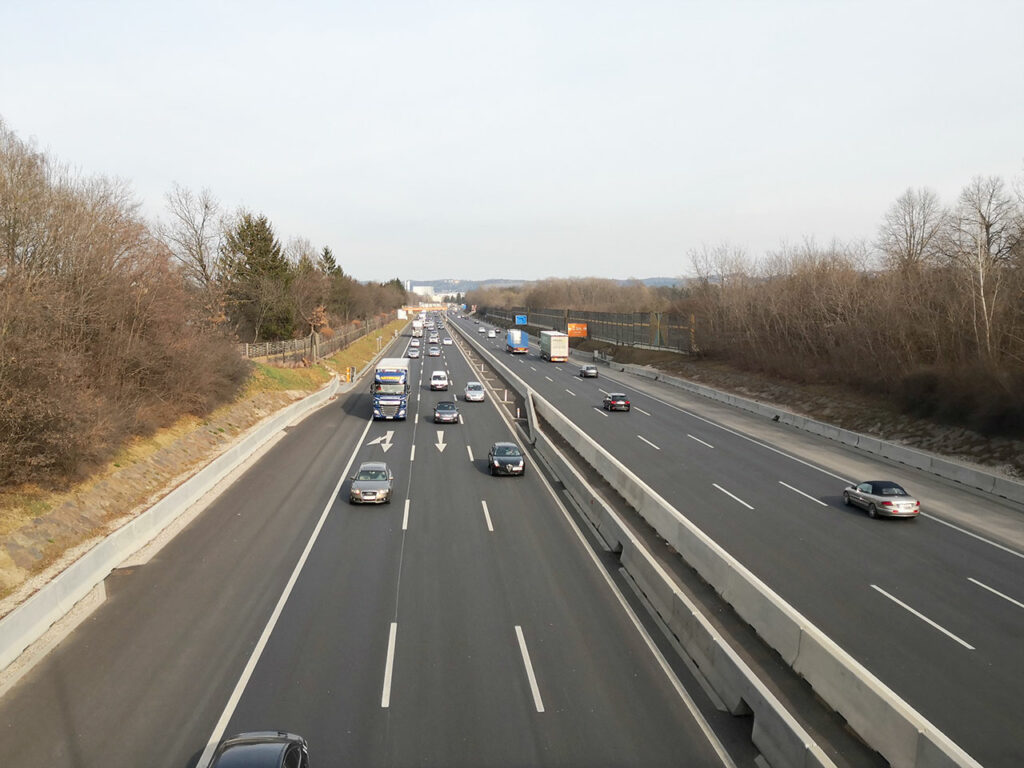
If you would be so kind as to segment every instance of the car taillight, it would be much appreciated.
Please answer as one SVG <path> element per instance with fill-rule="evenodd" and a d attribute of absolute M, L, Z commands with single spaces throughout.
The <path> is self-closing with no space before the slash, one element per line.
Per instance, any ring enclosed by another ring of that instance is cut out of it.
<path fill-rule="evenodd" d="M 884 501 L 883 503 L 882 501 L 882 506 L 887 507 L 893 507 L 893 503 L 889 501 Z"/>

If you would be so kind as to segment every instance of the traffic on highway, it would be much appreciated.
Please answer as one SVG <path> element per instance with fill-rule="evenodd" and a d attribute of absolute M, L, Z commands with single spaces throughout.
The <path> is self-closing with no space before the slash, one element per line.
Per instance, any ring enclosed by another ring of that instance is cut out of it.
<path fill-rule="evenodd" d="M 563 364 L 548 363 L 535 336 L 528 355 L 513 356 L 485 337 L 480 339 L 495 365 L 505 367 L 564 414 L 795 608 L 983 765 L 1015 765 L 1024 761 L 1024 743 L 1016 738 L 1020 691 L 1024 689 L 1024 592 L 1024 557 L 1014 541 L 964 524 L 962 509 L 998 522 L 1019 512 L 1015 504 L 831 442 L 758 417 L 744 415 L 669 386 L 601 367 L 599 378 L 583 378 L 580 367 L 592 364 L 583 356 Z M 487 322 L 459 319 L 465 333 L 476 337 Z"/>

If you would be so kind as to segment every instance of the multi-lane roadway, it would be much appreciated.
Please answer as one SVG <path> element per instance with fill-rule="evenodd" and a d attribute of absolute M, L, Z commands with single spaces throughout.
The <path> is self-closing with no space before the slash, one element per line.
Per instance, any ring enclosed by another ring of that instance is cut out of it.
<path fill-rule="evenodd" d="M 578 362 L 552 363 L 540 360 L 535 344 L 526 356 L 505 354 L 503 332 L 489 340 L 471 320 L 459 319 L 461 329 L 487 346 L 496 365 L 506 366 L 573 421 L 982 764 L 994 766 L 1024 766 L 1024 558 L 1024 510 L 1015 504 L 822 440 L 753 416 L 720 418 L 724 409 L 673 388 L 601 368 L 600 379 L 580 379 Z M 874 520 L 841 502 L 841 490 L 849 481 L 898 479 L 921 500 L 926 514 L 915 520 Z M 632 400 L 632 411 L 609 413 L 600 408 L 604 393 L 623 390 Z M 1006 535 L 988 535 L 985 527 Z"/>
<path fill-rule="evenodd" d="M 648 630 L 611 558 L 602 560 L 532 464 L 522 478 L 491 478 L 484 463 L 491 442 L 516 438 L 512 427 L 493 402 L 460 404 L 462 423 L 442 426 L 430 422 L 434 402 L 459 394 L 472 373 L 458 346 L 444 346 L 442 357 L 410 361 L 413 381 L 408 421 L 372 422 L 366 383 L 288 429 L 189 525 L 149 558 L 136 559 L 106 580 L 107 598 L 89 618 L 0 698 L 0 752 L 4 766 L 201 766 L 219 737 L 249 730 L 285 729 L 309 739 L 313 766 L 656 766 L 753 766 L 748 723 L 716 711 L 678 659 Z M 397 475 L 390 505 L 353 507 L 347 503 L 348 477 L 360 461 L 385 460 Z M 443 367 L 454 382 L 449 393 L 429 391 L 429 372 Z M 403 354 L 407 338 L 401 337 L 387 354 Z"/>

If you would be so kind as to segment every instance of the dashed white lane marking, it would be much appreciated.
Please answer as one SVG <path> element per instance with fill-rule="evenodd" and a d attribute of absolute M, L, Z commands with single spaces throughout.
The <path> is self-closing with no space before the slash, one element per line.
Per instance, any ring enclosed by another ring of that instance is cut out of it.
<path fill-rule="evenodd" d="M 949 637 L 969 650 L 975 650 L 975 648 L 963 640 L 900 600 L 874 584 L 870 584 L 871 587 L 931 626 Z"/>
<path fill-rule="evenodd" d="M 1020 602 L 997 590 L 973 578 L 968 577 L 968 580 L 980 587 L 989 591 L 1021 608 L 1024 608 L 1024 603 Z"/>
<path fill-rule="evenodd" d="M 780 484 L 789 489 L 809 499 L 822 506 L 828 506 L 827 504 L 816 498 L 782 481 L 779 481 Z"/>
<path fill-rule="evenodd" d="M 384 680 L 381 703 L 381 708 L 388 708 L 390 703 L 395 647 L 397 628 L 397 622 L 391 622 L 390 627 L 387 656 L 385 670 Z"/>
<path fill-rule="evenodd" d="M 493 533 L 494 530 L 491 518 L 489 512 L 487 504 L 485 500 L 481 500 L 482 507 L 486 522 L 488 530 Z"/>
<path fill-rule="evenodd" d="M 525 641 L 521 626 L 515 624 L 515 630 L 532 693 L 536 709 L 538 713 L 544 713 L 544 708 L 527 647 Z"/>
<path fill-rule="evenodd" d="M 696 437 L 691 434 L 687 434 L 687 437 L 699 443 L 700 443 L 709 448 L 715 447 L 701 439 Z"/>
<path fill-rule="evenodd" d="M 657 450 L 661 450 L 659 446 L 648 440 L 642 436 L 641 435 L 637 435 L 637 437 L 652 447 Z"/>
<path fill-rule="evenodd" d="M 754 508 L 750 505 L 744 501 L 728 491 L 718 485 L 713 483 L 712 485 L 719 490 L 732 498 L 741 504 L 749 509 L 753 510 Z"/>

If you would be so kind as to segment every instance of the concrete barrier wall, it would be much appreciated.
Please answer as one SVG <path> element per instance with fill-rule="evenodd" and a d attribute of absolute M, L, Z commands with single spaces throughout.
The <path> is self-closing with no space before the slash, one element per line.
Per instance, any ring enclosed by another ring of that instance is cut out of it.
<path fill-rule="evenodd" d="M 608 481 L 700 575 L 733 606 L 737 613 L 809 683 L 828 705 L 845 717 L 853 729 L 896 768 L 981 768 L 981 766 L 787 603 L 585 433 L 510 371 L 500 371 L 508 384 L 534 403 L 530 413 L 542 416 L 573 449 Z M 711 642 L 705 631 L 692 629 L 705 621 L 696 609 L 681 603 L 681 595 L 645 552 L 607 509 L 591 520 L 612 548 L 621 548 L 623 564 L 675 633 L 691 631 L 694 636 L 683 645 L 696 661 L 705 660 L 701 668 L 730 710 L 739 713 L 747 706 L 755 715 L 754 742 L 775 768 L 791 765 L 825 765 L 784 721 L 788 713 L 761 688 L 751 689 L 729 672 L 728 645 Z M 717 399 L 770 417 L 781 413 L 772 407 L 675 379 L 680 388 L 711 391 Z M 572 494 L 581 493 L 584 500 L 594 498 L 582 478 L 570 479 L 575 472 L 563 461 L 550 461 L 564 470 L 560 478 Z M 614 368 L 656 380 L 672 378 L 651 369 L 611 364 Z M 546 458 L 558 452 L 533 423 L 537 447 Z M 850 432 L 854 442 L 877 443 L 880 452 L 883 442 Z M 590 500 L 580 504 L 588 511 L 593 506 Z M 793 421 L 813 422 L 791 414 Z"/>
<path fill-rule="evenodd" d="M 808 682 L 827 704 L 847 719 L 852 728 L 896 768 L 945 768 L 949 766 L 981 768 L 977 763 L 749 571 L 543 398 L 532 392 L 536 412 L 590 465 L 601 474 L 712 587 L 735 608 L 736 612 Z M 661 615 L 673 615 L 669 586 L 645 581 L 645 591 Z M 623 561 L 633 576 L 639 563 L 623 542 Z M 779 733 L 773 729 L 760 735 L 769 739 Z M 753 709 L 754 703 L 746 696 L 743 701 Z"/>
<path fill-rule="evenodd" d="M 697 384 L 647 367 L 631 365 L 595 358 L 614 369 L 639 377 L 657 381 L 770 418 L 779 417 L 779 422 L 886 458 L 1017 502 L 1024 503 L 1024 483 L 1007 479 L 933 455 L 847 430 L 786 411 L 773 406 Z"/>
<path fill-rule="evenodd" d="M 752 715 L 754 719 L 752 741 L 773 768 L 803 767 L 834 768 L 834 764 L 782 704 L 760 681 L 756 675 L 695 606 L 673 583 L 647 551 L 609 507 L 592 492 L 585 480 L 541 430 L 537 430 L 536 450 L 581 507 L 610 547 L 621 551 L 622 564 L 671 630 L 730 712 L 737 715 Z"/>

